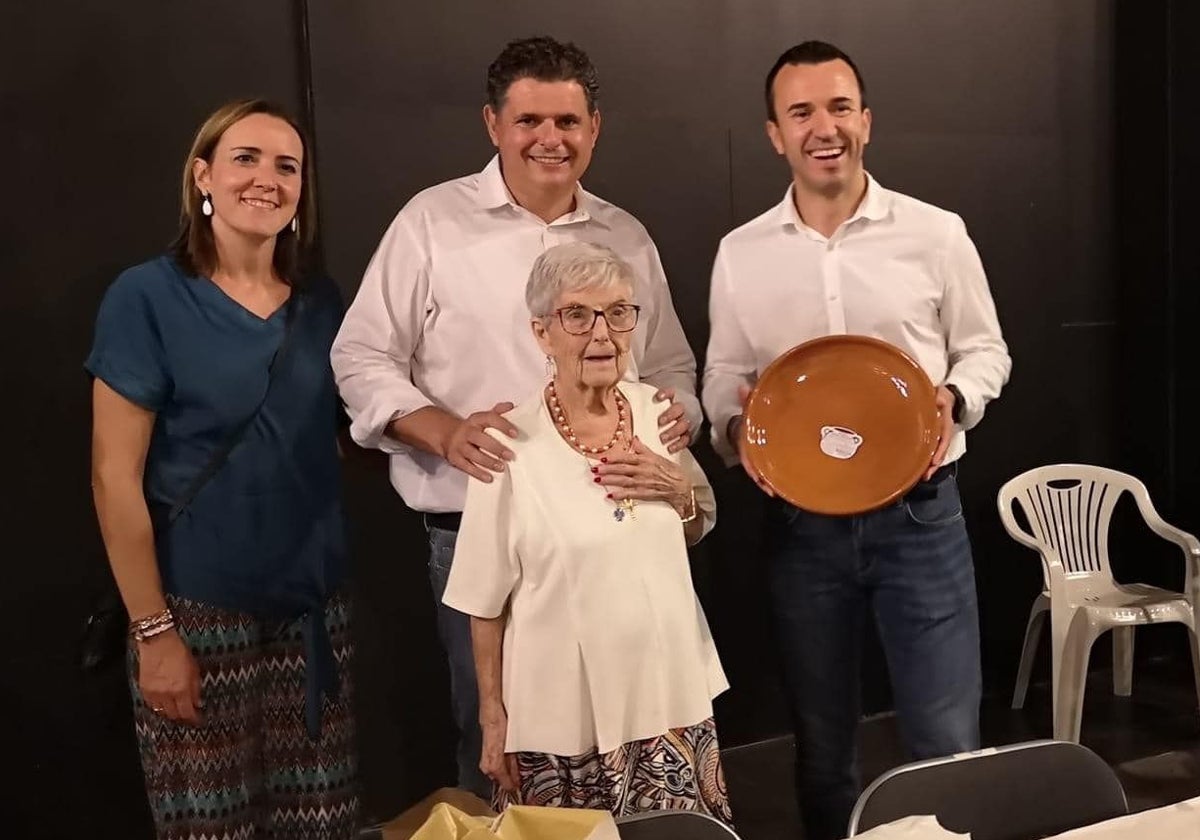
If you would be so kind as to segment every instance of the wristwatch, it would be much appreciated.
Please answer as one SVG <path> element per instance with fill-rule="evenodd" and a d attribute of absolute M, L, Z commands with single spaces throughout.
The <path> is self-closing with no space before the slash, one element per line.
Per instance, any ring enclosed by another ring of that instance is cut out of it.
<path fill-rule="evenodd" d="M 952 421 L 956 424 L 961 424 L 962 418 L 965 408 L 965 402 L 962 393 L 956 385 L 947 383 L 944 387 L 951 393 L 954 399 L 954 404 L 951 413 Z"/>

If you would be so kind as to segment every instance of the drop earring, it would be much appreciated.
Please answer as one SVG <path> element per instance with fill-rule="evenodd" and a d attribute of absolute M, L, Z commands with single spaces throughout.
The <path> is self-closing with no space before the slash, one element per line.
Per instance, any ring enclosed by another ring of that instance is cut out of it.
<path fill-rule="evenodd" d="M 290 223 L 290 226 L 292 233 L 297 233 L 298 229 L 298 216 L 293 216 L 293 217 Z"/>
<path fill-rule="evenodd" d="M 213 214 L 213 207 L 209 195 L 203 193 L 204 197 L 201 206 L 201 212 L 206 217 L 211 217 Z"/>
<path fill-rule="evenodd" d="M 556 377 L 557 369 L 556 362 L 552 356 L 546 355 L 545 368 L 548 379 L 552 380 Z"/>

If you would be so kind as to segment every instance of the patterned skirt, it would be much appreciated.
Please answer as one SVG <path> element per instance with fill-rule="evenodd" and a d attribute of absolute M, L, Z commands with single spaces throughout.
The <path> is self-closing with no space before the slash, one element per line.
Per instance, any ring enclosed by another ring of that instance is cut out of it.
<path fill-rule="evenodd" d="M 627 743 L 604 755 L 594 749 L 572 757 L 518 751 L 519 795 L 514 796 L 496 786 L 492 804 L 497 812 L 511 804 L 599 809 L 621 816 L 656 810 L 674 809 L 699 811 L 732 825 L 732 816 L 720 758 L 715 722 L 711 717 L 697 725 L 671 730 L 661 736 Z"/>
<path fill-rule="evenodd" d="M 338 668 L 341 689 L 337 699 L 323 698 L 320 738 L 311 740 L 305 725 L 305 665 L 302 622 L 270 622 L 167 595 L 180 634 L 196 658 L 201 672 L 202 726 L 175 723 L 152 712 L 142 700 L 136 677 L 136 656 L 130 651 L 130 675 L 136 727 L 148 795 L 159 840 L 258 840 L 263 837 L 296 840 L 346 840 L 357 837 L 359 807 L 351 686 L 347 675 L 353 650 L 348 629 L 349 609 L 344 597 L 334 597 L 326 606 L 325 617 Z"/>

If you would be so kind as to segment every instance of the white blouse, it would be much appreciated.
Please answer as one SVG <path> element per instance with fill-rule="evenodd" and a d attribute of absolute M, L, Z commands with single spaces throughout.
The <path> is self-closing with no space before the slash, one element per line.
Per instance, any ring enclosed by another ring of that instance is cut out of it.
<path fill-rule="evenodd" d="M 592 463 L 559 436 L 540 393 L 506 415 L 518 430 L 517 440 L 504 439 L 517 457 L 490 484 L 471 479 L 444 603 L 469 615 L 496 618 L 510 605 L 503 646 L 502 689 L 508 720 L 506 752 L 526 751 L 571 756 L 596 748 L 603 754 L 624 744 L 702 722 L 712 715 L 712 699 L 728 687 L 701 607 L 692 587 L 683 528 L 676 511 L 668 503 L 638 501 L 632 515 L 613 516 L 617 508 L 591 474 Z M 657 419 L 663 405 L 653 402 L 654 386 L 622 382 L 619 387 L 629 402 L 634 432 L 650 450 L 676 461 L 691 476 L 706 534 L 715 521 L 715 497 L 701 469 L 688 450 L 669 456 L 658 438 Z"/>

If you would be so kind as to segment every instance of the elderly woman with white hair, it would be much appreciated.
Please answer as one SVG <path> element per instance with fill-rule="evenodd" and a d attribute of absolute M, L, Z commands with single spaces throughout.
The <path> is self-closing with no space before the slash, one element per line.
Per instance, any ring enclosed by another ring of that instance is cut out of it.
<path fill-rule="evenodd" d="M 444 603 L 470 615 L 484 743 L 480 768 L 495 781 L 496 808 L 512 803 L 605 809 L 619 815 L 659 809 L 694 809 L 728 822 L 731 818 L 712 714 L 712 698 L 728 687 L 690 576 L 687 551 L 716 521 L 712 489 L 688 450 L 670 455 L 654 433 L 658 411 L 652 387 L 626 380 L 630 339 L 639 321 L 635 279 L 629 265 L 606 247 L 578 242 L 550 248 L 535 262 L 526 289 L 533 336 L 547 357 L 548 380 L 544 388 L 506 415 L 519 432 L 508 444 L 516 455 L 492 483 L 471 480 Z"/>

